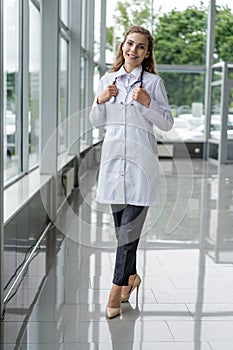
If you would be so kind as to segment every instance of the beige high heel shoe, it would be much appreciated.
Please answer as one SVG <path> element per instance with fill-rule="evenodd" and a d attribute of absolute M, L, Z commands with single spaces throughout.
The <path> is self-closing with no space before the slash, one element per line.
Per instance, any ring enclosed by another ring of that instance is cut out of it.
<path fill-rule="evenodd" d="M 106 307 L 106 316 L 110 319 L 111 319 L 118 316 L 119 314 L 120 316 L 120 308 L 116 308 Z"/>
<path fill-rule="evenodd" d="M 123 293 L 121 296 L 121 302 L 123 303 L 128 301 L 130 297 L 131 294 L 135 288 L 137 288 L 136 295 L 136 301 L 138 301 L 138 295 L 139 287 L 141 283 L 141 279 L 139 275 L 137 274 L 136 274 L 133 284 L 128 294 L 124 295 Z"/>
<path fill-rule="evenodd" d="M 120 315 L 121 294 L 122 288 L 123 287 L 119 286 L 113 284 L 112 288 L 110 292 L 108 303 L 106 307 L 106 317 L 110 319 L 111 319 L 119 315 Z M 109 305 L 114 305 L 114 306 L 114 307 L 108 306 Z M 115 307 L 115 306 L 117 306 L 119 305 L 119 307 Z"/>

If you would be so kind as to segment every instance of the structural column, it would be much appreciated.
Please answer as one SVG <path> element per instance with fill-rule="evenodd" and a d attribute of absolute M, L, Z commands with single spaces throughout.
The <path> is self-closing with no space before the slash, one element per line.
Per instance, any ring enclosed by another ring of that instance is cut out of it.
<path fill-rule="evenodd" d="M 103 76 L 106 72 L 106 0 L 102 0 L 101 3 L 101 26 L 100 30 L 101 34 L 100 41 L 100 76 Z"/>
<path fill-rule="evenodd" d="M 20 34 L 20 40 L 22 44 L 23 55 L 20 56 L 20 77 L 22 82 L 21 101 L 21 113 L 23 121 L 22 137 L 22 141 L 21 156 L 23 162 L 22 165 L 22 169 L 24 173 L 29 172 L 29 159 L 28 155 L 29 143 L 28 133 L 29 127 L 29 121 L 28 117 L 29 111 L 29 73 L 28 75 L 29 69 L 29 45 L 30 47 L 29 38 L 29 1 L 22 1 L 20 5 L 21 14 L 22 22 L 22 26 Z"/>
<path fill-rule="evenodd" d="M 101 25 L 100 32 L 101 30 L 100 45 L 100 75 L 101 77 L 105 74 L 107 69 L 106 66 L 106 43 L 107 39 L 106 30 L 106 9 L 107 3 L 106 5 L 106 0 L 101 0 L 101 17 L 100 15 L 101 21 Z M 104 127 L 101 127 L 99 130 L 99 138 L 102 139 L 104 135 Z"/>
<path fill-rule="evenodd" d="M 215 0 L 210 0 L 209 5 L 208 19 L 207 36 L 206 59 L 206 77 L 205 88 L 206 86 L 205 93 L 205 124 L 204 147 L 204 159 L 207 160 L 208 156 L 208 141 L 210 130 L 211 103 L 211 78 L 212 70 L 211 68 L 213 64 L 213 58 L 215 42 L 215 27 L 216 7 Z"/>
<path fill-rule="evenodd" d="M 58 140 L 57 134 L 58 116 L 58 68 L 59 46 L 58 42 L 59 20 L 59 1 L 57 0 L 50 1 L 42 0 L 41 3 L 41 42 L 42 46 L 41 51 L 41 89 L 40 94 L 41 98 L 40 119 L 40 174 L 52 174 L 54 178 L 52 191 L 51 210 L 48 214 L 52 220 L 56 220 L 57 200 L 57 188 L 56 184 L 57 170 Z"/>
<path fill-rule="evenodd" d="M 80 92 L 81 70 L 81 23 L 82 7 L 81 1 L 73 0 L 70 3 L 71 8 L 70 15 L 70 27 L 72 35 L 71 34 L 70 51 L 70 70 L 69 83 L 70 81 L 69 90 L 69 99 L 70 113 L 68 121 L 68 146 L 69 154 L 73 154 L 79 156 L 80 150 L 80 119 L 81 115 L 80 110 Z"/>
<path fill-rule="evenodd" d="M 86 108 L 90 108 L 93 102 L 94 95 L 93 94 L 93 87 L 94 65 L 94 24 L 95 16 L 94 18 L 95 10 L 95 1 L 93 0 L 88 0 L 88 4 L 87 9 L 88 7 L 87 27 L 86 46 L 88 54 L 87 65 L 87 72 L 86 95 L 87 96 L 86 103 Z M 87 142 L 89 146 L 92 144 L 92 127 L 87 114 L 86 119 L 86 126 L 87 138 Z"/>
<path fill-rule="evenodd" d="M 3 267 L 3 263 L 4 241 L 3 218 L 3 182 L 4 162 L 3 141 L 4 137 L 3 136 L 4 132 L 3 125 L 4 111 L 3 104 L 4 100 L 3 93 L 4 80 L 3 75 L 3 2 L 0 0 L 0 165 L 1 163 L 0 170 L 0 318 L 3 311 L 3 301 L 4 295 L 3 276 L 4 272 Z"/>

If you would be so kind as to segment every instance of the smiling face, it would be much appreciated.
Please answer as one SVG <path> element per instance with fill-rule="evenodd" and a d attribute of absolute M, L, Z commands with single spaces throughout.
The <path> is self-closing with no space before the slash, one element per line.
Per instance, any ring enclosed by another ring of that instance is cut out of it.
<path fill-rule="evenodd" d="M 127 36 L 127 37 L 125 41 L 122 46 L 122 51 L 124 59 L 125 60 L 124 67 L 127 72 L 130 72 L 142 64 L 143 60 L 149 56 L 148 47 L 148 40 L 143 34 L 139 33 L 132 33 Z"/>

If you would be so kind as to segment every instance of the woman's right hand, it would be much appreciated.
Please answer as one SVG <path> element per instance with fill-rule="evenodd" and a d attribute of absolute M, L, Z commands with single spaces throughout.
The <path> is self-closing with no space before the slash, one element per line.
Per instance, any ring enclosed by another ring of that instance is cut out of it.
<path fill-rule="evenodd" d="M 105 89 L 102 94 L 100 94 L 97 98 L 97 102 L 98 104 L 102 104 L 110 100 L 111 98 L 112 97 L 117 95 L 117 88 L 114 82 L 112 84 L 108 85 Z"/>

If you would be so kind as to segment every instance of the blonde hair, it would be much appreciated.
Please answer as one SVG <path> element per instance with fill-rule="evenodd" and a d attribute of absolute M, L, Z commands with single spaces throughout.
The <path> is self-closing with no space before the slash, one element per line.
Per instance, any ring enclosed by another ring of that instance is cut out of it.
<path fill-rule="evenodd" d="M 123 44 L 124 44 L 127 39 L 128 35 L 134 33 L 139 33 L 143 35 L 147 38 L 148 42 L 148 50 L 149 54 L 148 57 L 144 58 L 143 62 L 142 63 L 142 69 L 147 72 L 154 73 L 152 74 L 157 74 L 155 62 L 153 53 L 154 45 L 154 39 L 149 31 L 143 27 L 135 25 L 135 26 L 130 27 L 127 31 L 124 36 L 124 38 L 118 49 L 115 61 L 109 71 L 110 72 L 114 72 L 119 70 L 124 63 L 124 59 L 122 49 Z"/>

